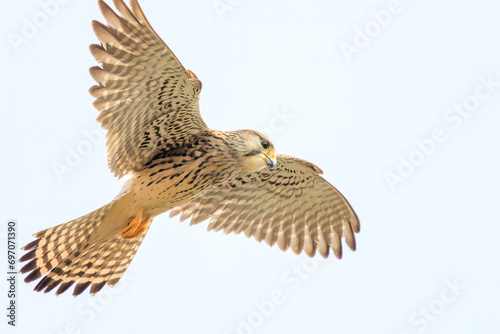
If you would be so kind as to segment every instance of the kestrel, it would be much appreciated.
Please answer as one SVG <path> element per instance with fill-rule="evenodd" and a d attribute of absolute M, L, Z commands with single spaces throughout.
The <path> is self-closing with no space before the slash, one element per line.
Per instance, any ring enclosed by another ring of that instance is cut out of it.
<path fill-rule="evenodd" d="M 354 211 L 341 193 L 320 176 L 322 170 L 312 163 L 286 155 L 276 155 L 274 146 L 266 136 L 253 130 L 219 131 L 207 127 L 199 113 L 199 96 L 202 84 L 194 74 L 185 68 L 152 28 L 136 0 L 131 0 L 128 8 L 122 0 L 113 0 L 117 13 L 101 0 L 97 3 L 108 25 L 93 20 L 92 26 L 100 43 L 91 45 L 90 51 L 101 67 L 90 67 L 90 74 L 99 84 L 90 88 L 90 94 L 96 98 L 94 105 L 99 112 L 98 120 L 107 133 L 108 165 L 117 178 L 131 174 L 120 194 L 108 204 L 82 217 L 37 233 L 34 241 L 22 248 L 27 251 L 19 261 L 29 261 L 21 270 L 27 283 L 42 277 L 34 290 L 48 292 L 57 287 L 56 295 L 63 293 L 75 283 L 74 295 L 80 295 L 89 285 L 91 294 L 98 293 L 106 283 L 112 287 L 118 282 L 140 246 L 154 217 L 169 210 L 171 217 L 180 214 L 180 220 L 190 219 L 192 225 L 210 218 L 208 230 L 241 233 L 285 250 L 289 248 L 298 254 L 304 250 L 311 258 L 317 251 L 326 258 L 331 248 L 338 259 L 342 256 L 341 237 L 351 249 L 355 250 L 354 233 L 359 232 L 359 221 Z"/>

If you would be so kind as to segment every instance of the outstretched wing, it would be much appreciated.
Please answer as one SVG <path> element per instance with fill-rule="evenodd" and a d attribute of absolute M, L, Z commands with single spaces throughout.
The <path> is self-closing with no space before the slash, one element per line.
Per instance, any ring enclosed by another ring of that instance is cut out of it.
<path fill-rule="evenodd" d="M 233 178 L 226 182 L 204 193 L 196 199 L 171 211 L 170 216 L 181 214 L 181 221 L 191 217 L 191 224 L 197 224 L 211 217 L 208 229 L 212 230 L 237 233 L 244 232 L 247 237 L 253 236 L 259 242 L 264 240 L 271 246 L 276 243 L 283 250 L 290 248 L 298 254 L 303 250 L 311 257 L 317 250 L 322 256 L 328 257 L 330 247 L 339 259 L 342 255 L 341 238 L 344 238 L 350 249 L 355 250 L 355 242 L 354 233 L 359 232 L 359 220 L 348 202 L 334 187 L 321 177 L 322 171 L 312 163 L 296 158 L 284 155 L 278 155 L 277 164 L 274 168 Z"/>
<path fill-rule="evenodd" d="M 94 105 L 100 113 L 97 119 L 107 132 L 108 163 L 112 172 L 119 177 L 131 172 L 139 170 L 146 163 L 166 144 L 175 142 L 188 136 L 208 129 L 200 115 L 198 103 L 201 83 L 192 72 L 186 70 L 167 46 L 156 33 L 150 25 L 136 0 L 131 0 L 130 9 L 120 0 L 113 1 L 119 15 L 112 10 L 107 4 L 99 0 L 99 5 L 107 25 L 93 20 L 93 28 L 102 45 L 90 45 L 90 52 L 102 66 L 89 69 L 91 74 L 98 84 L 90 89 L 90 94 L 96 98 Z"/>

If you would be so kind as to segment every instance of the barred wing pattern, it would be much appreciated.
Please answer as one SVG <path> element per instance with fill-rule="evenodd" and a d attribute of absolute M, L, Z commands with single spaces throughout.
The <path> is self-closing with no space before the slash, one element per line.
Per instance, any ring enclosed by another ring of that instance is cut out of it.
<path fill-rule="evenodd" d="M 281 250 L 291 249 L 298 255 L 303 249 L 310 257 L 314 256 L 316 249 L 325 259 L 329 254 L 329 249 L 332 249 L 337 258 L 341 258 L 342 254 L 341 238 L 345 239 L 346 244 L 355 251 L 355 241 L 354 234 L 360 231 L 358 218 L 350 205 L 340 192 L 319 175 L 323 173 L 317 166 L 304 160 L 284 155 L 278 155 L 276 166 L 272 169 L 236 177 L 204 193 L 196 199 L 170 211 L 170 217 L 181 214 L 180 221 L 191 218 L 191 224 L 197 224 L 209 218 L 208 230 L 239 233 L 244 232 L 247 237 L 253 236 L 259 242 L 263 240 L 272 247 L 276 242 Z"/>
<path fill-rule="evenodd" d="M 108 163 L 112 172 L 118 177 L 139 170 L 165 145 L 180 140 L 186 136 L 208 129 L 200 115 L 198 105 L 201 83 L 191 71 L 186 70 L 167 46 L 152 28 L 136 0 L 132 0 L 130 9 L 120 0 L 113 1 L 120 15 L 116 14 L 104 1 L 98 0 L 99 5 L 108 26 L 93 20 L 93 28 L 102 45 L 90 45 L 90 52 L 102 66 L 89 69 L 92 76 L 99 84 L 90 88 L 90 94 L 96 98 L 94 105 L 100 113 L 97 119 L 107 132 Z"/>

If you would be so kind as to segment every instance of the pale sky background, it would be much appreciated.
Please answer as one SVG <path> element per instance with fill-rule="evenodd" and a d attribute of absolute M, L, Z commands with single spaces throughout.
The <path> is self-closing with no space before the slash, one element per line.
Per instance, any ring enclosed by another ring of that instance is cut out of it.
<path fill-rule="evenodd" d="M 156 1 L 144 0 L 140 3 L 153 26 L 185 65 L 202 80 L 201 109 L 208 126 L 225 131 L 246 128 L 270 131 L 277 151 L 310 160 L 323 169 L 325 177 L 348 198 L 362 222 L 355 253 L 344 247 L 344 259 L 313 260 L 261 244 L 246 237 L 205 232 L 207 223 L 192 227 L 166 215 L 158 216 L 121 284 L 92 298 L 87 292 L 75 299 L 68 293 L 58 296 L 33 292 L 34 283 L 26 285 L 18 275 L 18 327 L 6 326 L 6 279 L 0 284 L 2 333 L 287 333 L 397 334 L 432 333 L 499 333 L 500 292 L 498 196 L 500 99 L 500 2 L 491 0 L 399 1 L 291 1 L 237 0 Z M 90 25 L 92 19 L 102 20 L 96 1 L 69 0 L 3 1 L 0 16 L 2 61 L 1 76 L 1 192 L 0 268 L 6 268 L 6 224 L 9 218 L 17 221 L 19 247 L 32 240 L 31 233 L 77 218 L 112 200 L 123 183 L 114 179 L 107 168 L 105 146 L 98 135 L 92 144 L 85 135 L 99 129 L 88 88 L 94 84 L 87 69 L 95 64 L 87 45 L 97 42 Z M 72 171 L 57 175 L 53 166 L 65 164 L 72 151 L 82 158 L 70 161 Z M 232 8 L 221 16 L 213 6 L 220 2 Z M 25 27 L 36 22 L 39 26 L 35 32 Z M 391 18 L 379 11 L 392 8 Z M 353 50 L 357 52 L 347 56 L 341 48 Z M 425 143 L 426 156 L 416 143 Z M 276 113 L 292 115 L 278 120 Z M 385 19 L 383 28 L 374 18 Z M 360 36 L 366 28 L 371 37 Z M 428 144 L 434 133 L 435 144 Z"/>

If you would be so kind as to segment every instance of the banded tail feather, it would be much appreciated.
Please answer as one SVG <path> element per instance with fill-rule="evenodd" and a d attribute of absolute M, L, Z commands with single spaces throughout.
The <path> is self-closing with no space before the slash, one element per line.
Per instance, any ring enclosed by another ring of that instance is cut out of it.
<path fill-rule="evenodd" d="M 93 296 L 102 289 L 106 283 L 111 287 L 117 283 L 124 273 L 133 258 L 146 235 L 147 231 L 133 239 L 124 239 L 119 233 L 103 239 L 97 237 L 100 228 L 111 215 L 107 215 L 115 201 L 86 215 L 71 221 L 39 232 L 33 235 L 36 239 L 25 246 L 21 249 L 28 252 L 18 260 L 26 263 L 19 273 L 29 273 L 24 282 L 29 283 L 41 278 L 33 290 L 49 292 L 58 287 L 56 295 L 63 293 L 75 284 L 73 295 L 77 296 L 83 292 L 90 286 L 90 292 Z"/>

